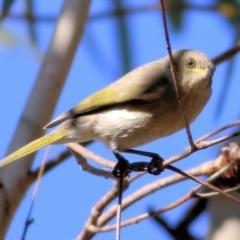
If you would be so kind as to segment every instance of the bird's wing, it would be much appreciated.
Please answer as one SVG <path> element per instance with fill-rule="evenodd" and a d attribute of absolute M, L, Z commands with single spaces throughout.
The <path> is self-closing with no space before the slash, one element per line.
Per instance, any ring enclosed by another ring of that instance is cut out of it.
<path fill-rule="evenodd" d="M 52 121 L 43 128 L 50 128 L 55 126 L 59 124 L 68 119 L 70 119 L 80 115 L 103 107 L 125 102 L 135 99 L 139 99 L 145 101 L 150 101 L 158 95 L 159 99 L 159 95 L 158 90 L 162 93 L 164 88 L 161 87 L 162 84 L 164 86 L 166 78 L 158 75 L 161 68 L 156 71 L 152 68 L 158 68 L 161 60 L 159 60 L 154 62 L 150 63 L 136 69 L 125 75 L 121 78 L 103 89 L 88 97 L 82 101 L 72 109 L 62 114 Z M 154 89 L 154 92 L 149 92 L 149 89 L 153 89 L 156 84 L 158 89 Z"/>

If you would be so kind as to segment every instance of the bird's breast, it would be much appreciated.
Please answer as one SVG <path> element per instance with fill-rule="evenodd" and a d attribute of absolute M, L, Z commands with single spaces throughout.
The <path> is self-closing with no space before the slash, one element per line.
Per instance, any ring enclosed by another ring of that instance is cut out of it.
<path fill-rule="evenodd" d="M 96 120 L 94 126 L 94 132 L 98 139 L 108 145 L 111 150 L 121 150 L 129 148 L 133 148 L 172 134 L 184 128 L 184 122 L 176 99 L 166 98 L 159 101 L 151 102 L 139 102 L 125 103 L 115 107 L 110 108 L 102 112 L 97 114 Z M 197 117 L 207 102 L 211 94 L 211 90 L 207 90 L 197 93 L 184 96 L 182 96 L 182 101 L 188 119 L 190 123 Z"/>

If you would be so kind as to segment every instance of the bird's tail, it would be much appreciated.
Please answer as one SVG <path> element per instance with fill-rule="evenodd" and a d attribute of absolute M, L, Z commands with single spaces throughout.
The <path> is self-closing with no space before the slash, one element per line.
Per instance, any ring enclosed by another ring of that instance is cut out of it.
<path fill-rule="evenodd" d="M 62 132 L 53 132 L 40 138 L 36 139 L 36 140 L 31 142 L 28 144 L 17 150 L 0 161 L 0 167 L 2 167 L 8 164 L 9 163 L 14 161 L 29 154 L 34 152 L 43 147 L 51 144 L 57 142 L 62 139 L 66 136 L 65 132 L 64 131 Z"/>

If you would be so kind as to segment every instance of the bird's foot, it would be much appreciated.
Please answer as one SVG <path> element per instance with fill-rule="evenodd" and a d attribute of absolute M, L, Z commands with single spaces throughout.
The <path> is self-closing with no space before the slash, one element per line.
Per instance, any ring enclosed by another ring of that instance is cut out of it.
<path fill-rule="evenodd" d="M 121 155 L 118 152 L 114 153 L 114 154 L 118 160 L 118 162 L 115 166 L 112 172 L 115 178 L 120 178 L 121 176 L 125 177 L 131 172 L 139 172 L 146 171 L 151 174 L 154 175 L 159 175 L 164 170 L 163 163 L 163 158 L 158 155 L 159 154 L 148 152 L 141 151 L 137 150 L 129 149 L 124 152 L 150 157 L 153 159 L 149 162 L 137 162 L 131 163 L 127 160 Z"/>
<path fill-rule="evenodd" d="M 148 164 L 147 172 L 154 175 L 158 175 L 162 172 L 164 171 L 163 162 L 164 160 L 159 155 L 154 153 L 155 155 L 152 159 Z"/>
<path fill-rule="evenodd" d="M 114 168 L 112 172 L 113 176 L 117 178 L 124 177 L 124 178 L 131 172 L 130 168 L 130 164 L 128 160 L 126 160 L 123 156 L 118 153 L 114 153 L 114 154 L 116 157 L 118 161 Z"/>
<path fill-rule="evenodd" d="M 134 154 L 135 154 L 147 157 L 150 157 L 152 159 L 149 163 L 143 162 L 142 163 L 143 166 L 145 164 L 146 169 L 144 170 L 151 174 L 155 175 L 159 175 L 164 169 L 163 164 L 162 164 L 164 160 L 162 157 L 155 153 L 142 151 L 140 150 L 131 149 L 127 149 L 123 152 Z M 134 164 L 138 165 L 136 164 L 141 164 L 141 162 L 137 163 Z"/>

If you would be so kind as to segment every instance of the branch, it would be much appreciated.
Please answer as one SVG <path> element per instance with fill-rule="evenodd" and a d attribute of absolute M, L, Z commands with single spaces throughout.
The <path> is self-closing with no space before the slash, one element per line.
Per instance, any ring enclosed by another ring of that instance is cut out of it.
<path fill-rule="evenodd" d="M 79 153 L 79 154 L 96 162 L 106 167 L 110 168 L 114 168 L 115 165 L 116 164 L 111 161 L 104 158 L 94 153 L 82 146 L 77 143 L 67 143 L 66 146 L 75 152 Z"/>
<path fill-rule="evenodd" d="M 189 177 L 189 175 L 195 181 L 200 182 L 198 183 L 202 184 L 195 188 L 183 197 L 167 206 L 149 214 L 143 214 L 139 216 L 135 217 L 123 222 L 120 226 L 126 226 L 138 222 L 151 216 L 154 216 L 176 207 L 190 199 L 196 197 L 198 192 L 203 186 L 214 189 L 222 194 L 239 203 L 240 200 L 230 195 L 226 194 L 227 191 L 224 191 L 208 183 L 214 180 L 221 175 L 231 168 L 231 170 L 238 160 L 239 155 L 240 157 L 240 148 L 238 145 L 231 143 L 228 147 L 224 147 L 220 156 L 216 160 L 212 161 L 206 162 L 195 168 L 191 169 L 187 171 L 182 175 L 176 174 L 156 181 L 150 184 L 146 185 L 124 199 L 122 203 L 122 209 L 126 209 L 136 202 L 150 194 L 154 193 L 154 192 L 170 185 L 172 185 Z M 116 215 L 117 210 L 117 206 L 115 205 L 108 209 L 109 210 L 99 217 L 98 224 L 88 226 L 88 230 L 93 232 L 97 231 L 110 231 L 115 229 L 115 225 L 104 227 L 102 227 Z M 199 175 L 213 175 L 205 182 L 195 178 L 195 176 Z M 225 159 L 228 155 L 228 161 Z M 230 160 L 232 163 L 228 164 Z M 229 176 L 229 170 L 228 173 Z"/>
<path fill-rule="evenodd" d="M 213 61 L 215 65 L 222 63 L 222 62 L 227 60 L 231 58 L 235 55 L 240 51 L 240 40 L 235 46 L 224 52 L 217 57 L 212 60 Z"/>
<path fill-rule="evenodd" d="M 115 181 L 114 187 L 99 200 L 93 207 L 91 211 L 91 214 L 85 225 L 84 229 L 79 235 L 77 238 L 77 240 L 87 239 L 91 239 L 95 234 L 97 232 L 92 231 L 91 226 L 96 225 L 97 225 L 99 221 L 99 217 L 100 217 L 103 211 L 106 207 L 108 205 L 116 198 L 118 197 L 119 193 L 119 186 L 118 182 Z M 128 178 L 125 178 L 123 184 L 123 191 L 125 191 L 128 187 L 129 185 Z"/>
<path fill-rule="evenodd" d="M 50 119 L 54 110 L 73 59 L 80 40 L 82 36 L 85 23 L 87 18 L 90 1 L 84 0 L 65 0 L 63 4 L 61 13 L 58 19 L 58 21 L 40 70 L 19 122 L 19 124 L 15 132 L 8 150 L 8 153 L 12 152 L 35 139 L 43 135 L 42 126 L 46 124 Z M 7 193 L 8 199 L 2 191 L 0 193 L 0 202 L 8 201 L 8 205 L 11 206 L 7 212 L 3 205 L 1 205 L 0 212 L 0 239 L 4 239 L 4 236 L 17 207 L 23 197 L 29 186 L 29 182 L 24 182 L 23 179 L 30 168 L 35 154 L 31 154 L 20 161 L 18 161 L 5 167 L 0 170 L 0 181 Z M 19 189 L 19 182 L 23 183 Z"/>
<path fill-rule="evenodd" d="M 66 150 L 62 152 L 58 154 L 58 155 L 46 162 L 44 174 L 45 174 L 51 170 L 58 165 L 66 160 L 71 156 L 71 153 L 67 150 Z M 30 172 L 30 174 L 32 177 L 32 181 L 35 181 L 37 177 L 39 171 L 41 167 L 38 168 Z"/>
<path fill-rule="evenodd" d="M 201 139 L 205 139 L 209 136 L 212 136 L 230 127 L 232 127 L 240 124 L 240 120 L 237 121 L 231 124 L 225 126 L 216 130 L 209 134 L 207 134 L 195 141 L 195 144 L 197 148 L 193 150 L 190 146 L 186 148 L 186 150 L 179 154 L 175 156 L 171 157 L 163 162 L 163 166 L 165 167 L 188 156 L 195 152 L 209 147 L 220 143 L 240 135 L 240 132 L 236 132 L 232 134 L 221 137 L 211 141 L 200 141 Z"/>
<path fill-rule="evenodd" d="M 94 167 L 89 164 L 88 163 L 84 157 L 77 151 L 78 149 L 78 147 L 74 144 L 65 144 L 67 145 L 69 150 L 77 160 L 78 164 L 80 164 L 82 168 L 82 170 L 86 171 L 94 175 L 98 176 L 102 176 L 106 178 L 110 178 L 114 179 L 112 172 L 106 170 L 98 169 Z M 71 146 L 74 145 L 74 148 Z M 76 145 L 80 146 L 79 144 Z M 70 147 L 68 146 L 70 145 Z"/>
<path fill-rule="evenodd" d="M 182 101 L 181 96 L 180 86 L 178 80 L 176 67 L 173 59 L 171 47 L 170 40 L 168 32 L 166 16 L 165 11 L 164 0 L 160 0 L 161 5 L 163 22 L 166 41 L 168 53 L 169 54 L 171 71 L 173 77 L 174 83 L 175 91 L 179 106 L 180 111 L 184 122 L 187 135 L 192 151 L 193 150 L 196 148 L 195 144 L 194 144 L 189 124 Z"/>

